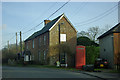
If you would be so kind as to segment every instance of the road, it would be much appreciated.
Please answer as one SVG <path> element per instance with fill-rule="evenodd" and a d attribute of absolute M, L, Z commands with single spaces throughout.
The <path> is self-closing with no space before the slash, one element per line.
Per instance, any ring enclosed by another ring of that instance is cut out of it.
<path fill-rule="evenodd" d="M 3 66 L 2 71 L 2 77 L 5 78 L 97 78 L 95 77 L 81 73 L 69 71 L 58 69 L 44 68 L 40 68 L 26 67 L 13 67 Z"/>
<path fill-rule="evenodd" d="M 71 78 L 78 79 L 78 78 L 90 80 L 90 79 L 93 80 L 93 79 L 98 80 L 107 80 L 104 78 L 111 78 L 110 80 L 114 78 L 115 80 L 120 80 L 120 78 L 118 79 L 115 78 L 118 78 L 119 76 L 119 75 L 108 73 L 98 73 L 90 72 L 80 71 L 76 72 L 75 70 L 75 72 L 61 69 L 46 68 L 42 68 L 28 67 L 17 67 L 3 66 L 2 69 L 2 78 L 69 78 L 69 79 Z"/>

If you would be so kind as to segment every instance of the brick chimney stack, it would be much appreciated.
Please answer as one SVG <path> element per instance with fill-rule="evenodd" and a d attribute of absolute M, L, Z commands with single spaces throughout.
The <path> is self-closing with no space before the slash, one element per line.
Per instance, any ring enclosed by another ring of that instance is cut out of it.
<path fill-rule="evenodd" d="M 52 21 L 50 20 L 44 20 L 44 25 L 48 24 L 48 23 Z"/>

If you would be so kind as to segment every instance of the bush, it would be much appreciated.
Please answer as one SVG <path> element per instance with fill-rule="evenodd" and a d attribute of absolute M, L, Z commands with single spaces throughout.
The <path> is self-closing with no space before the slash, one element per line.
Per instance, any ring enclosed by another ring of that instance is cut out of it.
<path fill-rule="evenodd" d="M 95 59 L 99 57 L 99 47 L 91 46 L 87 46 L 86 49 L 86 64 L 94 64 L 95 60 Z"/>

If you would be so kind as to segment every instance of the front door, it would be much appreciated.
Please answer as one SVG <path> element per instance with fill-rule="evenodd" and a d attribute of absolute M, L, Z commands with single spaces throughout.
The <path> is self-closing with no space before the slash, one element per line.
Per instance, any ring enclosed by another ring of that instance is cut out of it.
<path fill-rule="evenodd" d="M 62 64 L 66 64 L 65 55 L 63 52 L 60 56 L 60 63 Z"/>

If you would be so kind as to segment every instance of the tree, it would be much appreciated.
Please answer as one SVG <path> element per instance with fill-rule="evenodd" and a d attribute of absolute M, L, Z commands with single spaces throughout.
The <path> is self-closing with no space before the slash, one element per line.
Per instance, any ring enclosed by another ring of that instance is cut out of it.
<path fill-rule="evenodd" d="M 99 56 L 99 47 L 91 46 L 87 46 L 86 49 L 86 64 L 94 64 L 94 63 L 97 57 L 98 59 Z"/>
<path fill-rule="evenodd" d="M 2 50 L 2 61 L 3 63 L 7 63 L 8 59 L 13 59 L 17 58 L 16 45 L 17 44 L 10 44 L 9 46 L 9 50 L 8 52 L 8 47 L 6 45 Z M 20 52 L 20 46 L 18 44 L 18 52 Z M 24 43 L 22 49 L 23 47 L 23 52 L 24 50 Z"/>
<path fill-rule="evenodd" d="M 99 35 L 100 28 L 96 26 L 97 27 L 92 27 L 88 29 L 87 35 L 91 40 L 95 42 L 97 39 L 98 34 Z"/>
<path fill-rule="evenodd" d="M 86 36 L 86 32 L 84 31 L 82 31 L 78 33 L 78 37 L 85 36 Z"/>
<path fill-rule="evenodd" d="M 105 27 L 101 29 L 101 34 L 102 34 L 109 30 L 112 26 L 107 24 L 108 25 L 103 26 Z"/>
<path fill-rule="evenodd" d="M 93 41 L 91 41 L 88 37 L 84 36 L 80 36 L 82 37 L 78 37 L 77 40 L 77 45 L 90 46 L 94 46 L 92 45 L 97 46 L 99 45 Z"/>

